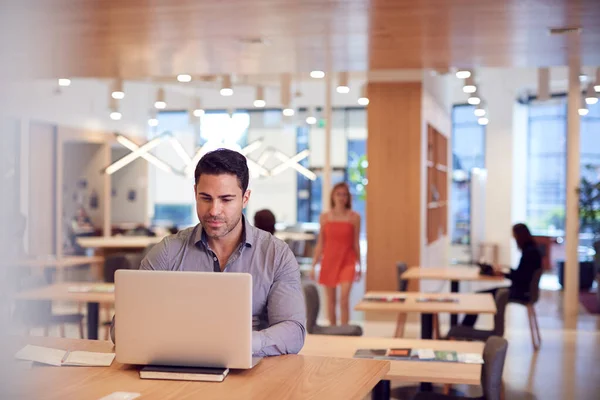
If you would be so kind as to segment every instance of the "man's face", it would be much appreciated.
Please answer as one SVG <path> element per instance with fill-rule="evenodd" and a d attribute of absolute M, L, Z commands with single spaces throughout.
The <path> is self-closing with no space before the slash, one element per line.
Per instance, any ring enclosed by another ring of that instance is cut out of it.
<path fill-rule="evenodd" d="M 224 237 L 232 231 L 240 222 L 242 215 L 242 210 L 246 207 L 250 194 L 249 189 L 244 194 L 238 183 L 237 176 L 230 174 L 210 175 L 206 174 L 202 174 L 194 187 L 195 193 L 198 217 L 206 234 L 211 238 L 220 238 Z"/>

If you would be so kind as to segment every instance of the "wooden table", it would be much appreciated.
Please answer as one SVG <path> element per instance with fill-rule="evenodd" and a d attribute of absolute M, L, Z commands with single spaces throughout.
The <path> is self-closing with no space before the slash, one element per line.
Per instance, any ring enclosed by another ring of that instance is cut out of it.
<path fill-rule="evenodd" d="M 59 258 L 50 256 L 46 257 L 19 259 L 8 262 L 0 261 L 0 267 L 16 267 L 36 269 L 53 267 L 57 269 L 57 281 L 64 281 L 64 273 L 66 269 L 88 264 L 92 264 L 93 267 L 102 268 L 105 258 L 100 256 L 94 256 L 90 257 L 86 256 L 66 256 Z"/>
<path fill-rule="evenodd" d="M 465 353 L 483 353 L 484 344 L 480 342 L 472 342 L 408 339 L 400 339 L 361 337 L 314 335 L 307 335 L 304 346 L 300 353 L 304 355 L 333 357 L 352 358 L 357 349 L 413 348 L 454 351 Z M 373 393 L 378 395 L 377 398 L 389 398 L 390 385 L 388 381 L 417 382 L 424 382 L 446 384 L 460 384 L 479 385 L 481 378 L 481 365 L 460 363 L 421 361 L 390 361 L 390 370 Z"/>
<path fill-rule="evenodd" d="M 289 355 L 266 358 L 251 370 L 232 370 L 222 383 L 149 380 L 139 378 L 139 368 L 114 362 L 109 368 L 95 367 L 66 367 L 34 366 L 29 370 L 21 371 L 22 378 L 11 390 L 12 398 L 77 399 L 97 399 L 118 391 L 142 393 L 141 399 L 328 399 L 363 399 L 389 371 L 391 364 L 387 361 L 309 356 L 303 355 Z M 14 350 L 27 343 L 63 349 L 102 352 L 114 352 L 111 342 L 37 337 L 24 339 Z"/>
<path fill-rule="evenodd" d="M 422 339 L 431 339 L 433 330 L 433 314 L 441 313 L 460 314 L 496 314 L 496 306 L 492 295 L 488 293 L 431 293 L 409 292 L 367 292 L 364 296 L 384 296 L 401 297 L 405 298 L 405 302 L 379 302 L 362 300 L 355 306 L 355 310 L 360 311 L 376 311 L 402 313 L 416 312 L 421 313 L 421 335 Z M 457 299 L 457 302 L 419 302 L 416 300 L 422 297 L 435 298 L 450 298 Z"/>
<path fill-rule="evenodd" d="M 81 247 L 94 249 L 94 254 L 100 256 L 100 255 L 104 256 L 120 252 L 132 252 L 141 251 L 151 245 L 159 243 L 164 238 L 157 236 L 153 237 L 145 236 L 112 236 L 110 237 L 83 237 L 77 238 L 77 242 Z"/>
<path fill-rule="evenodd" d="M 88 339 L 98 340 L 99 310 L 99 304 L 114 304 L 115 300 L 114 292 L 75 292 L 69 291 L 69 288 L 82 287 L 92 287 L 96 285 L 100 285 L 104 287 L 114 287 L 114 284 L 82 283 L 60 283 L 23 291 L 16 293 L 15 298 L 23 300 L 39 300 L 62 301 L 70 301 L 74 302 L 87 303 L 87 323 Z"/>
<path fill-rule="evenodd" d="M 494 276 L 480 275 L 478 266 L 459 266 L 437 267 L 418 267 L 412 267 L 402 274 L 402 278 L 406 280 L 435 280 L 450 281 L 451 289 L 451 293 L 460 293 L 460 281 L 503 282 L 506 278 L 499 276 Z M 458 314 L 451 314 L 451 326 L 457 325 L 458 320 Z"/>

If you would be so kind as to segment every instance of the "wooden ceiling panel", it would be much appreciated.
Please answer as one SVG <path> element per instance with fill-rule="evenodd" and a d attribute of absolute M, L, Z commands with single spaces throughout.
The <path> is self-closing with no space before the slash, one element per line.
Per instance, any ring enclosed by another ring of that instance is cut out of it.
<path fill-rule="evenodd" d="M 120 75 L 129 79 L 189 73 L 196 75 L 228 73 L 253 74 L 292 72 L 307 72 L 313 69 L 348 70 L 352 71 L 455 66 L 522 67 L 565 65 L 570 55 L 580 54 L 583 64 L 600 66 L 600 0 L 590 0 L 310 0 L 23 0 L 7 3 L 0 16 L 0 54 L 9 55 L 12 63 L 0 67 L 1 71 L 47 77 L 53 76 L 104 77 Z M 581 26 L 583 31 L 576 40 L 548 35 L 548 27 Z"/>

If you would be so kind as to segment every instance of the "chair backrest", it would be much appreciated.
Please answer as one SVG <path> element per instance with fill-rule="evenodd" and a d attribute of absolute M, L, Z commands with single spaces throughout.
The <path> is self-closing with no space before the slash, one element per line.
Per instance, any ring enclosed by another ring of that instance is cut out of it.
<path fill-rule="evenodd" d="M 486 342 L 484 347 L 483 356 L 484 363 L 482 369 L 481 383 L 485 400 L 501 400 L 502 382 L 502 377 L 508 344 L 507 340 L 497 336 L 491 336 Z"/>
<path fill-rule="evenodd" d="M 398 291 L 402 292 L 406 292 L 407 290 L 408 285 L 408 281 L 404 279 L 401 277 L 403 273 L 407 271 L 408 267 L 408 265 L 404 262 L 399 262 L 396 264 L 397 270 Z"/>
<path fill-rule="evenodd" d="M 303 288 L 306 306 L 306 318 L 307 316 L 306 325 L 307 333 L 312 334 L 315 330 L 317 320 L 319 312 L 320 305 L 320 301 L 317 287 L 311 283 L 303 283 Z"/>
<path fill-rule="evenodd" d="M 114 276 L 116 271 L 120 269 L 131 269 L 131 264 L 127 257 L 126 253 L 117 253 L 112 255 L 105 257 L 104 268 L 104 281 L 108 283 L 114 283 Z"/>
<path fill-rule="evenodd" d="M 494 317 L 494 335 L 501 337 L 503 337 L 505 328 L 505 313 L 509 298 L 510 291 L 509 288 L 501 288 L 496 291 L 495 298 L 496 307 L 497 311 Z"/>
<path fill-rule="evenodd" d="M 534 272 L 531 283 L 530 292 L 530 302 L 534 304 L 538 301 L 539 297 L 539 285 L 543 272 L 543 268 L 539 268 Z"/>

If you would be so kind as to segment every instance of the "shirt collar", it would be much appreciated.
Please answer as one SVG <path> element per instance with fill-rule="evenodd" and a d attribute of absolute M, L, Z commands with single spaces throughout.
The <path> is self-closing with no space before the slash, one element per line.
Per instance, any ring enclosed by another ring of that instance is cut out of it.
<path fill-rule="evenodd" d="M 254 243 L 254 233 L 253 229 L 255 229 L 248 221 L 246 217 L 242 213 L 242 243 L 247 247 L 251 247 Z M 201 223 L 198 223 L 196 231 L 194 237 L 194 242 L 197 246 L 197 244 L 202 243 L 206 247 L 208 247 L 208 238 L 205 231 L 202 227 Z"/>

